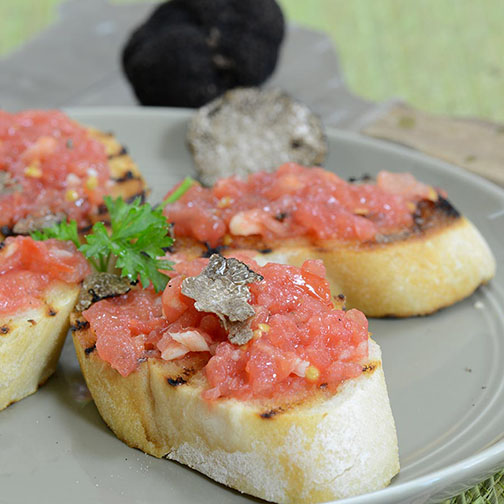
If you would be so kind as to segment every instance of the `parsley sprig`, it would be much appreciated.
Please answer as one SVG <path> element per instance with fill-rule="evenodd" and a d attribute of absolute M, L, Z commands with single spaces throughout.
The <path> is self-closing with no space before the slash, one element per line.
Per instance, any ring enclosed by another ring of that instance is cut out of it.
<path fill-rule="evenodd" d="M 127 203 L 121 198 L 113 199 L 107 196 L 104 200 L 110 216 L 110 232 L 102 222 L 94 223 L 91 234 L 85 235 L 85 243 L 80 243 L 76 221 L 62 222 L 52 227 L 33 232 L 31 236 L 38 241 L 53 238 L 72 241 L 85 256 L 97 271 L 108 271 L 114 266 L 120 270 L 122 276 L 134 281 L 139 278 L 143 286 L 147 286 L 151 282 L 156 292 L 163 291 L 170 277 L 158 270 L 171 270 L 172 262 L 158 258 L 165 255 L 165 249 L 173 245 L 173 239 L 169 234 L 169 225 L 163 213 L 164 206 L 177 200 L 194 184 L 194 180 L 188 177 L 180 185 L 161 205 L 153 209 L 149 203 L 142 204 L 140 198 L 136 198 L 132 203 Z"/>
<path fill-rule="evenodd" d="M 195 180 L 190 177 L 186 177 L 174 191 L 166 198 L 162 204 L 163 208 L 166 204 L 173 203 L 176 201 L 190 189 L 196 182 Z"/>
<path fill-rule="evenodd" d="M 69 222 L 64 221 L 51 227 L 45 228 L 42 230 L 38 230 L 31 233 L 31 237 L 36 240 L 41 241 L 53 238 L 64 241 L 72 241 L 78 249 L 81 244 L 79 238 L 76 220 L 73 220 Z"/>
<path fill-rule="evenodd" d="M 147 286 L 151 281 L 156 291 L 164 289 L 169 277 L 159 271 L 172 269 L 169 261 L 157 258 L 165 254 L 163 248 L 173 246 L 173 240 L 168 234 L 168 224 L 162 212 L 162 207 L 153 210 L 148 203 L 142 205 L 140 198 L 135 199 L 132 204 L 128 204 L 121 198 L 113 200 L 109 197 L 105 197 L 105 202 L 110 216 L 111 226 L 111 233 L 102 222 L 95 223 L 92 229 L 92 233 L 86 236 L 86 243 L 80 246 L 79 250 L 85 255 L 97 271 L 107 271 L 111 266 L 111 260 L 115 260 L 115 267 L 121 270 L 121 275 L 133 281 L 139 277 L 142 285 Z"/>

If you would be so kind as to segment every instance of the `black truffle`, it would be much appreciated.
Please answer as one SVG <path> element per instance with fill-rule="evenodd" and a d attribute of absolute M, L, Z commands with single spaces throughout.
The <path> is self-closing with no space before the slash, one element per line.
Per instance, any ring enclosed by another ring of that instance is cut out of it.
<path fill-rule="evenodd" d="M 123 51 L 122 60 L 124 71 L 132 86 L 138 99 L 143 105 L 199 107 L 231 88 L 242 86 L 256 86 L 265 81 L 274 70 L 284 33 L 284 19 L 281 9 L 274 0 L 172 0 L 157 7 L 148 20 L 132 34 Z"/>
<path fill-rule="evenodd" d="M 245 178 L 251 173 L 259 171 L 273 171 L 285 162 L 293 162 L 307 166 L 321 165 L 325 159 L 327 152 L 327 144 L 321 120 L 304 105 L 296 101 L 279 89 L 238 88 L 229 91 L 202 107 L 193 117 L 188 128 L 187 139 L 201 181 L 207 185 L 213 185 L 220 178 L 234 175 Z M 276 219 L 281 220 L 286 217 L 279 213 Z"/>

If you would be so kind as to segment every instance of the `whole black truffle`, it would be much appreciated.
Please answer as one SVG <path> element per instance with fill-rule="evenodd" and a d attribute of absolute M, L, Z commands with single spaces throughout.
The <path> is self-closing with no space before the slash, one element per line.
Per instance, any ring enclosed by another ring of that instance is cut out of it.
<path fill-rule="evenodd" d="M 277 62 L 280 45 L 284 35 L 284 18 L 281 10 L 274 0 L 172 0 L 157 7 L 148 20 L 134 32 L 124 48 L 122 57 L 123 69 L 133 88 L 138 99 L 143 105 L 199 107 L 231 88 L 239 86 L 255 86 L 261 84 L 271 75 Z"/>

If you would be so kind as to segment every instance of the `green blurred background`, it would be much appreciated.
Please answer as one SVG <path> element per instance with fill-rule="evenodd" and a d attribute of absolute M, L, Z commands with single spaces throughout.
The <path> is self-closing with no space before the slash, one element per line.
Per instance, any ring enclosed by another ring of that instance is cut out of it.
<path fill-rule="evenodd" d="M 504 121 L 504 0 L 279 0 L 287 16 L 292 21 L 325 31 L 331 36 L 337 48 L 347 84 L 355 94 L 376 101 L 398 97 L 421 109 L 432 112 L 461 116 L 475 116 Z M 0 0 L 0 55 L 4 55 L 48 25 L 57 15 L 56 7 L 64 0 Z M 113 0 L 122 3 L 133 0 Z"/>

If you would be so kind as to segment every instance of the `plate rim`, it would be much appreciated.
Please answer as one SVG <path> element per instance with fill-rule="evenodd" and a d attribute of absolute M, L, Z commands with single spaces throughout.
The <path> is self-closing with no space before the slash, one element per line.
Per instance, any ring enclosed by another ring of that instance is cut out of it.
<path fill-rule="evenodd" d="M 418 151 L 403 144 L 365 135 L 355 131 L 332 127 L 325 127 L 326 137 L 334 136 L 352 143 L 368 145 L 381 150 L 391 152 L 424 162 L 427 161 L 443 171 L 447 171 L 455 176 L 472 182 L 494 193 L 504 199 L 504 189 L 493 182 L 454 164 Z M 187 119 L 194 115 L 197 109 L 168 107 L 144 106 L 108 106 L 104 107 L 94 106 L 83 107 L 64 107 L 60 109 L 70 116 L 75 115 L 86 116 L 114 114 L 127 117 L 137 115 L 170 116 Z"/>
<path fill-rule="evenodd" d="M 386 499 L 413 498 L 429 487 L 433 491 L 426 496 L 426 500 L 434 498 L 451 485 L 458 483 L 467 490 L 475 485 L 463 482 L 469 479 L 475 478 L 484 473 L 489 476 L 495 473 L 495 468 L 501 464 L 504 469 L 504 436 L 480 451 L 455 463 L 411 480 L 370 493 L 335 501 L 342 504 L 375 504 L 390 502 Z M 476 185 L 483 191 L 490 192 L 500 199 L 504 208 L 504 188 L 480 176 L 453 164 L 420 152 L 401 144 L 367 136 L 357 132 L 331 127 L 325 127 L 326 136 L 345 141 L 356 146 L 366 146 L 428 164 L 469 184 Z M 86 117 L 114 115 L 119 117 L 146 116 L 187 119 L 194 115 L 196 109 L 163 107 L 117 106 L 93 107 L 65 107 L 61 109 L 70 116 Z M 397 499 L 392 502 L 402 502 Z"/>

